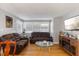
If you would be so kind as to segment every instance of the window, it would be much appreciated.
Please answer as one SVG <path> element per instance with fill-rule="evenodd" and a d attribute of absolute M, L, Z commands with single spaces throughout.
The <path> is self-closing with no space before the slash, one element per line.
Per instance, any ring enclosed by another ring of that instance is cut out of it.
<path fill-rule="evenodd" d="M 49 21 L 47 22 L 48 21 L 44 22 L 45 21 L 41 22 L 43 21 L 37 22 L 38 21 L 34 22 L 24 22 L 24 28 L 27 33 L 34 32 L 49 32 L 49 24 L 50 22 Z"/>

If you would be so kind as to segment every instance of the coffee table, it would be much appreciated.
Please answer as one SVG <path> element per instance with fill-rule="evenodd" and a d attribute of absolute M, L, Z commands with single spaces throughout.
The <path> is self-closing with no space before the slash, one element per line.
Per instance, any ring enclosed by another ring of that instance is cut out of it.
<path fill-rule="evenodd" d="M 47 47 L 49 52 L 50 52 L 50 49 L 52 45 L 53 47 L 53 42 L 49 41 L 37 41 L 35 44 L 41 48 L 39 49 Z"/>

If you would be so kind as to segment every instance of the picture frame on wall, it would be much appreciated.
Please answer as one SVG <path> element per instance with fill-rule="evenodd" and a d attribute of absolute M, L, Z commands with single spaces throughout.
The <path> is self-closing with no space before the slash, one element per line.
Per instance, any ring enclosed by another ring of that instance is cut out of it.
<path fill-rule="evenodd" d="M 13 21 L 12 17 L 8 16 L 6 16 L 6 28 L 12 28 L 13 26 Z"/>

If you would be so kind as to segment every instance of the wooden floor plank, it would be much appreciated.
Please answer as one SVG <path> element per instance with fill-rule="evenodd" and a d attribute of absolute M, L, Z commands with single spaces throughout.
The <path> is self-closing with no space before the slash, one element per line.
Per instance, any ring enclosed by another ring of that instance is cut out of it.
<path fill-rule="evenodd" d="M 39 49 L 41 48 L 39 47 L 34 44 L 30 44 L 27 46 L 26 47 L 18 56 L 71 56 L 66 52 L 57 44 L 53 45 L 50 49 L 50 50 L 49 52 L 48 48 L 43 48 Z"/>

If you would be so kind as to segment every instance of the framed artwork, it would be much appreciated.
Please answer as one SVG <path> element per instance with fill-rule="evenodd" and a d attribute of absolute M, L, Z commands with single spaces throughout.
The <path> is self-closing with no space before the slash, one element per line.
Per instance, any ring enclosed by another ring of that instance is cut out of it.
<path fill-rule="evenodd" d="M 12 17 L 8 16 L 6 16 L 6 28 L 12 28 L 13 26 L 13 21 Z"/>

